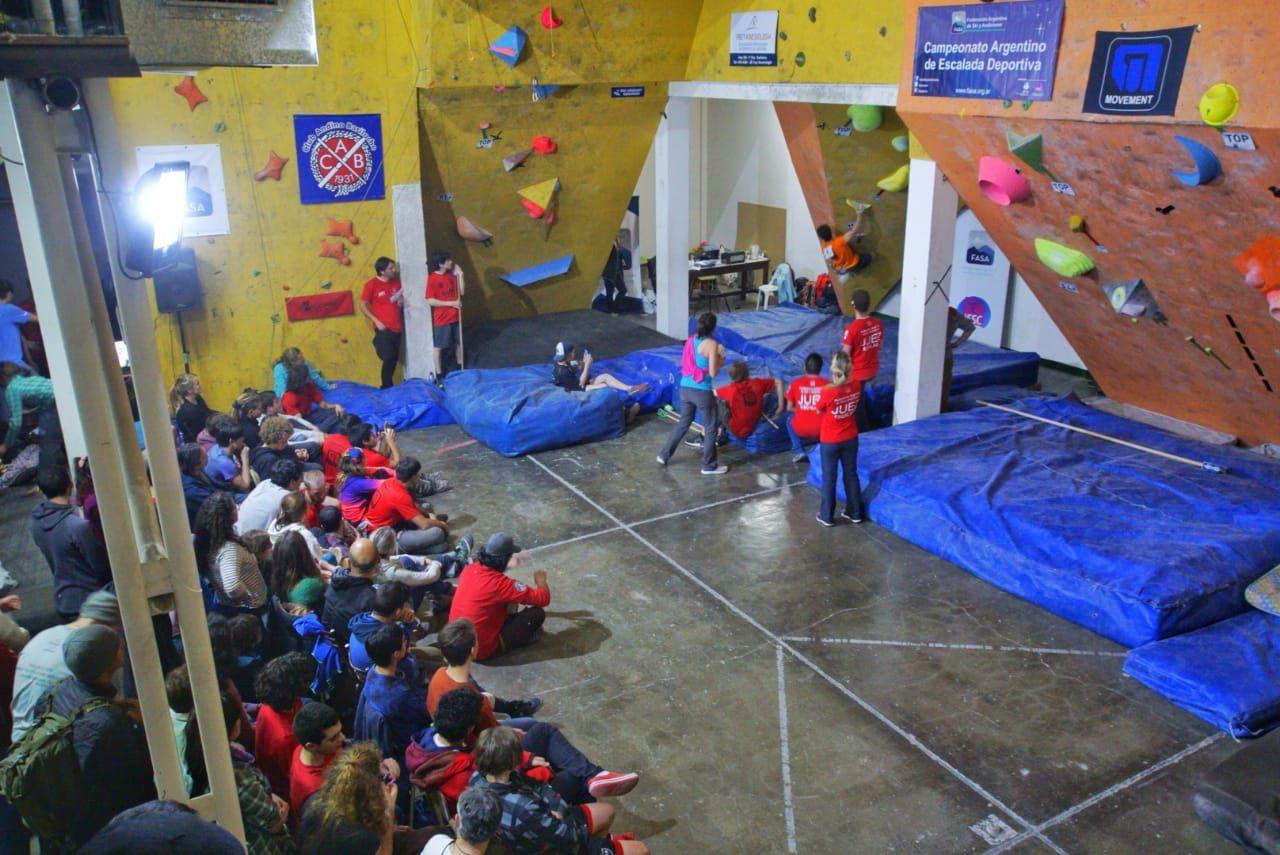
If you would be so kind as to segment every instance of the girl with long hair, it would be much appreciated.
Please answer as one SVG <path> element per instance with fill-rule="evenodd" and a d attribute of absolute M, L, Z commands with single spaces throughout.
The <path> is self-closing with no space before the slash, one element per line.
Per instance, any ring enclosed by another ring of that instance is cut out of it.
<path fill-rule="evenodd" d="M 857 471 L 858 430 L 856 422 L 856 413 L 862 392 L 862 384 L 851 379 L 851 358 L 842 350 L 834 353 L 831 360 L 831 384 L 822 389 L 817 405 L 821 418 L 819 439 L 822 471 L 822 503 L 816 520 L 825 527 L 833 526 L 836 501 L 836 485 L 837 469 L 841 471 L 846 499 L 845 509 L 841 516 L 850 523 L 861 523 L 863 519 L 863 505 Z"/>
<path fill-rule="evenodd" d="M 345 452 L 339 462 L 339 472 L 335 485 L 344 519 L 355 526 L 365 518 L 370 500 L 381 481 L 388 477 L 385 470 L 371 471 L 366 467 L 363 449 L 353 447 Z"/>
<path fill-rule="evenodd" d="M 237 507 L 230 493 L 217 492 L 207 498 L 201 506 L 196 518 L 194 529 L 194 547 L 198 570 L 208 581 L 220 604 L 256 609 L 265 605 L 268 598 L 266 584 L 256 560 L 235 533 L 234 528 L 237 517 Z"/>
<path fill-rule="evenodd" d="M 680 419 L 673 428 L 656 460 L 662 467 L 667 464 L 692 424 L 696 413 L 700 415 L 703 431 L 701 472 L 705 475 L 719 475 L 728 472 L 727 467 L 718 464 L 716 439 L 719 435 L 719 409 L 711 384 L 724 361 L 724 347 L 712 337 L 717 324 L 717 316 L 709 311 L 698 317 L 694 334 L 686 341 L 682 364 L 682 376 L 680 384 Z"/>
<path fill-rule="evenodd" d="M 273 365 L 273 388 L 277 397 L 282 397 L 286 391 L 287 371 L 292 365 L 300 365 L 305 367 L 311 380 L 320 391 L 329 391 L 333 388 L 331 384 L 313 364 L 306 360 L 301 350 L 296 347 L 287 347 Z"/>
<path fill-rule="evenodd" d="M 199 378 L 192 374 L 183 374 L 178 376 L 169 392 L 169 405 L 184 442 L 195 442 L 199 434 L 205 427 L 212 411 L 201 395 L 201 384 Z"/>
<path fill-rule="evenodd" d="M 329 768 L 323 786 L 307 802 L 300 825 L 301 851 L 318 851 L 331 838 L 349 838 L 354 830 L 379 840 L 378 855 L 389 855 L 393 850 L 393 836 L 395 832 L 395 810 L 398 791 L 396 776 L 385 774 L 380 749 L 372 742 L 361 742 L 349 746 L 340 753 Z"/>
<path fill-rule="evenodd" d="M 291 530 L 285 532 L 276 542 L 273 548 L 271 561 L 272 589 L 283 603 L 294 603 L 318 614 L 322 611 L 326 587 L 321 569 L 313 557 L 305 540 L 298 531 Z"/>

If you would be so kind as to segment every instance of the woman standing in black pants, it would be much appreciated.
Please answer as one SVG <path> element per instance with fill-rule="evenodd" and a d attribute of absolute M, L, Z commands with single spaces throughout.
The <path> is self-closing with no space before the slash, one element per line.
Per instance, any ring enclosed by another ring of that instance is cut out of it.
<path fill-rule="evenodd" d="M 682 363 L 682 376 L 680 386 L 680 419 L 674 427 L 656 461 L 665 467 L 692 423 L 696 412 L 701 415 L 703 433 L 701 473 L 705 475 L 719 475 L 728 472 L 727 466 L 718 465 L 716 439 L 719 434 L 719 410 L 712 386 L 713 379 L 720 369 L 724 358 L 723 345 L 711 338 L 717 324 L 717 315 L 707 311 L 698 317 L 695 334 L 686 341 Z"/>
<path fill-rule="evenodd" d="M 852 523 L 861 523 L 863 519 L 863 507 L 857 471 L 858 431 L 856 421 L 856 413 L 862 392 L 861 384 L 850 379 L 851 363 L 849 354 L 838 350 L 831 358 L 831 384 L 823 388 L 817 406 L 821 416 L 819 439 L 822 470 L 822 503 L 817 519 L 820 524 L 829 527 L 834 525 L 837 468 L 841 469 L 846 497 L 845 511 L 840 516 Z"/>

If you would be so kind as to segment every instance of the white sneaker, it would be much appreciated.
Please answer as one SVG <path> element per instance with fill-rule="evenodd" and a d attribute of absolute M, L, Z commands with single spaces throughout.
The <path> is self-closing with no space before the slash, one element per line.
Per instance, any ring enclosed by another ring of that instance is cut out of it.
<path fill-rule="evenodd" d="M 725 474 L 729 471 L 727 465 L 721 465 L 716 468 L 711 470 L 705 469 L 700 470 L 702 475 L 720 475 Z"/>
<path fill-rule="evenodd" d="M 661 466 L 667 466 L 668 461 L 659 454 L 656 458 L 657 463 Z"/>

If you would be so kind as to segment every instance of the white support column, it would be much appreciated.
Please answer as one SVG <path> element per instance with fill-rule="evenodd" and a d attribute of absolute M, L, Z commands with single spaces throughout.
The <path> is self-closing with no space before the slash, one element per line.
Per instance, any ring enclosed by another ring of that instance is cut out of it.
<path fill-rule="evenodd" d="M 688 304 L 689 300 L 688 269 L 691 169 L 691 99 L 674 97 L 668 101 L 655 143 L 655 249 L 657 257 L 657 310 L 656 331 L 683 340 L 688 334 Z"/>
<path fill-rule="evenodd" d="M 400 267 L 404 297 L 406 358 L 403 378 L 425 378 L 434 374 L 434 347 L 430 308 L 426 303 L 425 286 L 428 270 L 428 255 L 421 187 L 420 182 L 392 186 L 393 215 L 397 261 Z"/>
<path fill-rule="evenodd" d="M 168 595 L 183 621 L 186 656 L 191 673 L 212 793 L 191 803 L 243 840 L 243 831 L 225 731 L 220 725 L 220 703 L 167 410 L 145 283 L 121 279 L 113 241 L 108 239 L 118 290 L 121 320 L 131 352 L 135 388 L 152 464 L 151 479 L 138 444 L 70 156 L 55 143 L 55 124 L 69 120 L 67 114 L 47 115 L 36 92 L 22 81 L 9 80 L 0 89 L 0 144 L 10 161 L 6 166 L 33 288 L 55 379 L 60 410 L 79 415 L 101 509 L 105 538 L 128 645 L 159 797 L 187 801 L 152 623 L 151 598 Z M 84 81 L 87 101 L 95 90 L 104 107 L 97 116 L 102 134 L 113 135 L 114 124 L 104 81 Z M 80 138 L 74 150 L 90 153 L 91 142 Z M 108 230 L 114 228 L 114 219 L 102 204 Z M 119 145 L 112 163 L 119 175 Z M 51 327 L 64 334 L 50 336 Z"/>
<path fill-rule="evenodd" d="M 945 357 L 945 336 L 949 288 L 943 277 L 952 258 L 957 200 L 957 194 L 934 161 L 912 159 L 906 222 L 894 412 L 894 423 L 901 423 L 936 414 L 940 411 L 940 399 Z"/>

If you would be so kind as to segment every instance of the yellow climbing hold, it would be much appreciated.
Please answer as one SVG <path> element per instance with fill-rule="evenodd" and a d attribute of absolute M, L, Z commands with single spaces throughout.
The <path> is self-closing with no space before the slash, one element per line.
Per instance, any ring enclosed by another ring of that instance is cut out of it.
<path fill-rule="evenodd" d="M 1199 112 L 1204 122 L 1212 126 L 1219 127 L 1234 118 L 1238 111 L 1240 104 L 1240 96 L 1238 90 L 1229 83 L 1217 83 L 1207 89 L 1202 96 L 1199 102 Z"/>
<path fill-rule="evenodd" d="M 1094 269 L 1095 265 L 1091 258 L 1084 253 L 1074 249 L 1043 238 L 1037 238 L 1034 242 L 1035 250 L 1040 261 L 1056 273 L 1065 277 L 1072 277 L 1084 275 Z"/>
<path fill-rule="evenodd" d="M 547 209 L 551 204 L 560 188 L 558 178 L 553 178 L 518 190 L 519 195 L 533 203 L 541 209 Z"/>
<path fill-rule="evenodd" d="M 881 190 L 889 192 L 900 192 L 904 190 L 908 187 L 909 177 L 909 164 L 905 164 L 890 175 L 883 178 L 877 182 L 876 186 Z"/>

